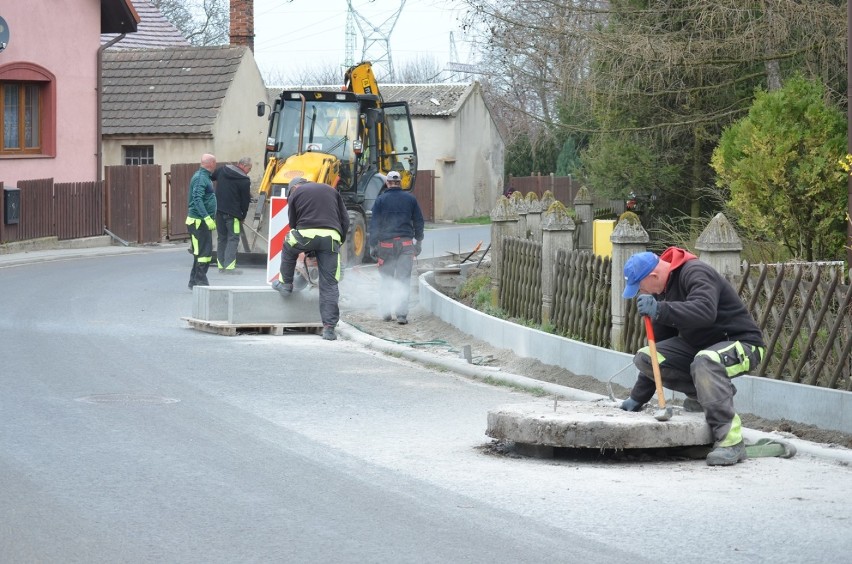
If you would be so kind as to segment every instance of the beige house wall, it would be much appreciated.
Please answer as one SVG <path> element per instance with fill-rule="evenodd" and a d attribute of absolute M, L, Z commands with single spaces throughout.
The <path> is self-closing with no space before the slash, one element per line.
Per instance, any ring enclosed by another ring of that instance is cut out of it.
<path fill-rule="evenodd" d="M 504 144 L 477 85 L 473 90 L 455 116 L 417 117 L 412 121 L 418 150 L 418 169 L 434 169 L 436 174 L 435 185 L 435 220 L 455 220 L 470 216 L 487 215 L 503 191 Z"/>

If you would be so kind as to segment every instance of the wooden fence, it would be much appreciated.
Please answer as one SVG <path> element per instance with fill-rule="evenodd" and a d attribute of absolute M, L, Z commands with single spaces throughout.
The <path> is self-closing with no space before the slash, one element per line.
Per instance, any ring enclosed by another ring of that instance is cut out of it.
<path fill-rule="evenodd" d="M 843 265 L 796 263 L 781 265 L 744 265 L 742 273 L 731 280 L 762 331 L 768 348 L 761 366 L 752 375 L 827 388 L 852 391 L 852 284 L 844 284 Z M 584 250 L 562 251 L 557 254 L 551 322 L 555 333 L 593 345 L 609 348 L 612 325 L 611 302 L 611 262 Z M 503 243 L 499 306 L 509 317 L 532 323 L 541 323 L 542 300 L 541 283 L 541 243 L 507 236 Z M 629 300 L 623 337 L 626 352 L 634 353 L 646 343 L 644 326 L 635 306 L 635 300 Z"/>
<path fill-rule="evenodd" d="M 843 265 L 796 263 L 780 265 L 745 265 L 742 274 L 735 279 L 739 294 L 757 321 L 767 342 L 767 353 L 757 374 L 775 379 L 835 389 L 852 390 L 852 290 L 852 284 L 843 285 Z"/>
<path fill-rule="evenodd" d="M 104 220 L 103 182 L 54 183 L 52 178 L 21 181 L 16 185 L 19 204 L 17 223 L 8 224 L 4 221 L 0 222 L 0 243 L 13 242 L 50 237 L 56 237 L 61 240 L 95 236 L 103 234 Z M 5 209 L 7 195 L 6 190 L 0 190 L 0 209 Z"/>

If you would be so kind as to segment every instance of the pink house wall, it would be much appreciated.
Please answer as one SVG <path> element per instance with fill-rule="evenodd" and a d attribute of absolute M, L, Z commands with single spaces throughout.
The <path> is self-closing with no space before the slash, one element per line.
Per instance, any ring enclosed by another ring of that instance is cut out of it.
<path fill-rule="evenodd" d="M 36 155 L 23 157 L 0 156 L 0 180 L 7 186 L 15 185 L 19 180 L 52 177 L 58 182 L 93 181 L 97 176 L 97 55 L 100 44 L 101 16 L 101 0 L 52 0 L 48 2 L 17 0 L 3 3 L 0 14 L 9 26 L 10 38 L 7 48 L 0 53 L 0 77 L 7 66 L 22 63 L 39 66 L 55 76 L 55 156 Z"/>

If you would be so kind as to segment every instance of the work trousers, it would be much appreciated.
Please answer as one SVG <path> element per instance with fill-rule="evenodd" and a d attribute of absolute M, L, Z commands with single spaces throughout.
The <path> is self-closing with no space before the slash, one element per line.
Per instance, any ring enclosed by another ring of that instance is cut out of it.
<path fill-rule="evenodd" d="M 723 341 L 703 350 L 697 349 L 678 336 L 656 343 L 662 383 L 665 388 L 681 392 L 698 401 L 701 405 L 716 442 L 722 441 L 730 431 L 736 415 L 733 404 L 733 399 L 736 389 L 730 379 L 758 368 L 765 352 L 763 347 L 737 341 Z M 643 405 L 655 395 L 655 385 L 649 347 L 644 347 L 634 355 L 634 363 L 640 374 L 630 394 L 631 398 Z"/>
<path fill-rule="evenodd" d="M 392 239 L 381 241 L 376 249 L 378 270 L 380 275 L 379 300 L 378 298 L 379 314 L 384 317 L 396 315 L 404 317 L 408 315 L 411 277 L 415 254 L 415 244 L 413 239 L 397 237 Z"/>
<path fill-rule="evenodd" d="M 280 280 L 285 284 L 293 284 L 296 262 L 302 252 L 316 257 L 319 280 L 319 311 L 324 326 L 336 326 L 339 320 L 339 293 L 338 282 L 341 278 L 340 243 L 331 236 L 314 235 L 306 236 L 296 229 L 292 229 L 285 238 L 283 246 L 280 270 Z"/>
<path fill-rule="evenodd" d="M 241 220 L 238 218 L 229 214 L 218 212 L 216 214 L 216 222 L 218 239 L 217 242 L 217 265 L 219 269 L 228 270 L 232 270 L 236 268 L 236 258 L 240 239 L 241 225 Z"/>
<path fill-rule="evenodd" d="M 213 242 L 212 232 L 207 226 L 204 220 L 193 218 L 187 218 L 186 222 L 190 238 L 190 250 L 193 255 L 193 264 L 190 276 L 189 285 L 190 288 L 197 285 L 209 286 L 209 281 L 207 277 L 207 272 L 212 260 Z"/>

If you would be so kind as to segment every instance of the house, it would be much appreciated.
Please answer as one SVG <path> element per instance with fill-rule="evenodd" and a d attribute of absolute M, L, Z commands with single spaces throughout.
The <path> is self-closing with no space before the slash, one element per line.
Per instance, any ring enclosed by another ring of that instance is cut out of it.
<path fill-rule="evenodd" d="M 130 41 L 124 40 L 113 45 L 104 53 L 103 94 L 103 152 L 105 165 L 136 164 L 158 164 L 166 173 L 174 163 L 197 163 L 203 153 L 214 153 L 221 162 L 237 161 L 246 155 L 262 163 L 267 121 L 257 116 L 256 104 L 265 94 L 264 83 L 253 56 L 253 18 L 246 8 L 246 0 L 231 0 L 230 45 L 197 47 L 190 45 L 148 0 L 133 0 L 142 17 L 139 36 Z M 253 176 L 256 182 L 262 174 L 262 167 L 254 167 Z"/>
<path fill-rule="evenodd" d="M 454 220 L 471 216 L 488 215 L 497 199 L 503 192 L 504 142 L 485 102 L 480 83 L 462 84 L 379 85 L 383 99 L 388 102 L 403 101 L 408 102 L 418 155 L 418 170 L 434 170 L 434 220 Z M 267 89 L 267 102 L 271 105 L 285 87 L 272 87 Z M 311 86 L 311 88 L 339 89 L 339 86 Z"/>
<path fill-rule="evenodd" d="M 469 216 L 488 215 L 497 199 L 503 193 L 504 142 L 485 102 L 480 83 L 463 84 L 382 85 L 381 89 L 384 101 L 408 101 L 418 153 L 418 168 L 435 170 L 435 219 L 454 220 Z"/>
<path fill-rule="evenodd" d="M 54 0 L 50 2 L 4 2 L 0 9 L 5 45 L 0 51 L 0 104 L 4 114 L 0 124 L 0 179 L 7 188 L 22 180 L 52 178 L 57 182 L 80 182 L 100 179 L 99 87 L 101 53 L 101 33 L 133 34 L 140 19 L 129 0 Z"/>
<path fill-rule="evenodd" d="M 244 155 L 262 163 L 267 121 L 257 116 L 256 104 L 265 94 L 263 80 L 251 52 L 247 47 L 227 45 L 208 47 L 176 47 L 151 49 L 109 50 L 104 54 L 103 93 L 103 144 L 104 164 L 159 164 L 166 173 L 172 164 L 198 162 L 202 153 L 213 153 L 222 162 L 239 160 Z"/>

